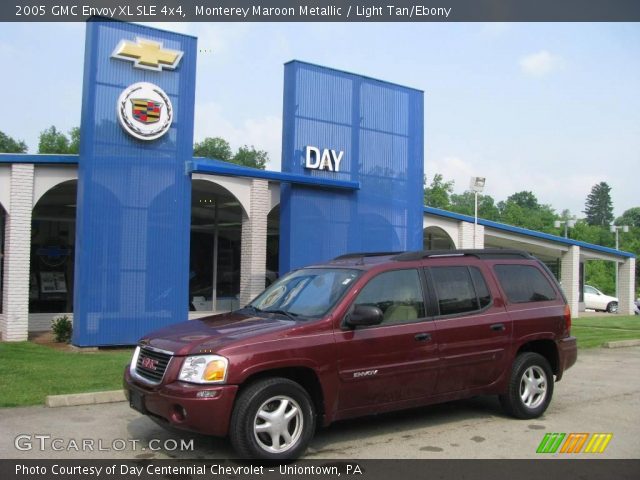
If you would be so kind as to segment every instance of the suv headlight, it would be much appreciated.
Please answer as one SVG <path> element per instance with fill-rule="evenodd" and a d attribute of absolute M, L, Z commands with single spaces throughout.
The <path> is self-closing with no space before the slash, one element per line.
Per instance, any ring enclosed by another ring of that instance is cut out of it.
<path fill-rule="evenodd" d="M 187 382 L 203 384 L 218 383 L 224 383 L 226 379 L 228 363 L 228 360 L 224 357 L 216 355 L 193 355 L 185 358 L 179 375 L 179 380 Z"/>

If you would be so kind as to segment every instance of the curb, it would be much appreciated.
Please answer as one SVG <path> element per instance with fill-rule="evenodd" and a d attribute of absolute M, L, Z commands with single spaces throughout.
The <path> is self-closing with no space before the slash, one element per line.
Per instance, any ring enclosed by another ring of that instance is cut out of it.
<path fill-rule="evenodd" d="M 640 346 L 640 339 L 631 339 L 629 340 L 625 340 L 606 342 L 603 345 L 604 348 L 619 348 L 636 346 Z"/>
<path fill-rule="evenodd" d="M 114 391 L 108 391 L 59 395 L 46 396 L 45 406 L 53 408 L 58 407 L 75 406 L 97 404 L 121 402 L 127 401 L 123 390 L 116 390 Z"/>

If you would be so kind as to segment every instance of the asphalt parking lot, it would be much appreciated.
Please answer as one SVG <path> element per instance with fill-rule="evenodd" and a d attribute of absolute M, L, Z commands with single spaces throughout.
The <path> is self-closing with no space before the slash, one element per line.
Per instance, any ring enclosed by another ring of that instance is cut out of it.
<path fill-rule="evenodd" d="M 307 458 L 328 459 L 407 458 L 471 459 L 540 458 L 535 452 L 545 433 L 552 432 L 612 433 L 613 437 L 606 450 L 599 458 L 640 458 L 640 374 L 640 347 L 616 349 L 596 349 L 580 351 L 578 362 L 556 386 L 553 402 L 545 415 L 537 420 L 515 420 L 502 414 L 497 398 L 483 397 L 396 413 L 341 422 L 319 431 L 307 453 Z M 110 458 L 145 459 L 178 458 L 199 459 L 234 458 L 233 452 L 225 440 L 165 431 L 150 420 L 130 409 L 126 402 L 100 405 L 55 408 L 37 407 L 0 409 L 0 430 L 2 434 L 0 458 L 32 459 L 39 458 Z M 74 445 L 81 449 L 83 439 L 93 443 L 93 448 L 78 452 Z M 180 450 L 181 440 L 188 445 L 192 439 L 193 449 Z M 579 454 L 571 458 L 594 458 L 595 454 Z M 19 444 L 23 451 L 15 447 L 16 438 L 21 435 Z M 563 454 L 545 455 L 557 458 Z M 36 435 L 45 436 L 41 441 Z"/>

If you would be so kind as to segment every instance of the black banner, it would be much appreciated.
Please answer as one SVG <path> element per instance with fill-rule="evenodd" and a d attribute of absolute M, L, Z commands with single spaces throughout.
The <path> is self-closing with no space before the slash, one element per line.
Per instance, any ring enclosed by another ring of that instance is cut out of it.
<path fill-rule="evenodd" d="M 542 459 L 536 460 L 351 460 L 347 461 L 325 460 L 305 460 L 288 463 L 275 464 L 221 459 L 215 460 L 0 460 L 0 478 L 7 480 L 21 479 L 32 480 L 48 478 L 83 480 L 97 479 L 108 480 L 148 480 L 161 479 L 165 480 L 214 478 L 239 480 L 248 479 L 282 480 L 297 478 L 313 479 L 345 477 L 364 480 L 436 479 L 519 480 L 538 480 L 542 478 L 565 479 L 636 479 L 640 470 L 640 460 L 596 460 L 592 459 L 550 460 Z"/>
<path fill-rule="evenodd" d="M 3 0 L 0 4 L 0 22 L 28 22 L 85 21 L 94 15 L 124 21 L 187 22 L 433 22 L 551 22 L 555 21 L 604 22 L 640 21 L 640 2 L 636 0 L 359 0 L 156 0 Z"/>

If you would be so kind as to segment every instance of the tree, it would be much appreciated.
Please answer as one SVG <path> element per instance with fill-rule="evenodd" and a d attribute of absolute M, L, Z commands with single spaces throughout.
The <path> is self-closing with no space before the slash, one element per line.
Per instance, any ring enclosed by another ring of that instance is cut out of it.
<path fill-rule="evenodd" d="M 79 154 L 80 138 L 80 127 L 75 127 L 69 132 L 70 138 L 68 153 L 73 154 Z"/>
<path fill-rule="evenodd" d="M 18 141 L 12 138 L 4 133 L 0 131 L 0 153 L 27 153 L 27 146 L 24 141 Z"/>
<path fill-rule="evenodd" d="M 478 195 L 478 215 L 482 218 L 489 220 L 495 221 L 499 221 L 499 210 L 495 203 L 494 199 L 488 195 Z"/>
<path fill-rule="evenodd" d="M 467 191 L 461 194 L 451 194 L 450 210 L 457 213 L 473 216 L 475 212 L 475 196 L 473 191 Z M 478 217 L 489 220 L 498 220 L 499 214 L 498 210 L 492 197 L 488 195 L 478 195 Z"/>
<path fill-rule="evenodd" d="M 202 142 L 194 144 L 194 155 L 223 161 L 249 167 L 260 169 L 265 169 L 266 165 L 269 160 L 267 152 L 262 150 L 256 150 L 254 146 L 249 147 L 247 146 L 240 147 L 234 155 L 228 142 L 222 138 L 218 137 L 207 137 Z"/>
<path fill-rule="evenodd" d="M 507 198 L 507 202 L 511 202 L 516 204 L 522 208 L 531 210 L 536 209 L 540 206 L 536 197 L 531 191 L 522 191 L 511 195 Z"/>
<path fill-rule="evenodd" d="M 443 181 L 443 177 L 442 174 L 436 173 L 429 187 L 426 186 L 426 179 L 425 177 L 424 200 L 424 204 L 435 208 L 446 209 L 450 207 L 450 196 L 453 192 L 454 181 Z"/>
<path fill-rule="evenodd" d="M 591 260 L 585 263 L 585 283 L 592 286 L 596 287 L 604 293 L 610 295 L 615 295 L 614 265 L 613 262 L 600 260 Z"/>
<path fill-rule="evenodd" d="M 269 159 L 267 151 L 257 150 L 253 146 L 249 147 L 245 145 L 245 146 L 239 148 L 235 155 L 230 161 L 231 163 L 264 170 Z"/>
<path fill-rule="evenodd" d="M 470 191 L 467 191 L 461 194 L 452 194 L 450 197 L 450 210 L 456 213 L 473 216 L 475 208 L 475 202 L 474 193 Z M 480 206 L 481 200 L 480 195 L 478 200 Z"/>
<path fill-rule="evenodd" d="M 575 220 L 575 219 L 574 215 L 573 217 L 569 209 L 563 209 L 560 215 L 560 220 Z"/>
<path fill-rule="evenodd" d="M 498 206 L 500 213 L 500 220 L 505 223 L 529 229 L 541 231 L 549 233 L 557 233 L 553 225 L 557 217 L 553 208 L 549 205 L 540 205 L 537 198 L 531 191 L 521 191 L 509 196 L 506 201 L 499 202 Z"/>
<path fill-rule="evenodd" d="M 623 212 L 622 216 L 615 220 L 616 225 L 626 225 L 634 227 L 640 227 L 640 207 L 633 207 Z"/>
<path fill-rule="evenodd" d="M 614 219 L 613 210 L 613 206 L 610 194 L 611 189 L 606 182 L 601 182 L 593 186 L 591 191 L 586 200 L 584 214 L 585 212 L 587 222 L 591 225 L 596 225 L 605 227 L 611 224 Z"/>
<path fill-rule="evenodd" d="M 232 159 L 232 151 L 228 142 L 220 137 L 207 137 L 202 142 L 194 144 L 194 156 L 205 157 L 207 158 L 221 160 L 229 163 Z"/>
<path fill-rule="evenodd" d="M 51 126 L 40 133 L 38 151 L 41 154 L 65 154 L 69 153 L 69 140 L 63 132 L 57 130 L 55 126 Z"/>

